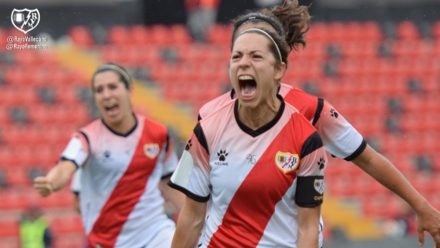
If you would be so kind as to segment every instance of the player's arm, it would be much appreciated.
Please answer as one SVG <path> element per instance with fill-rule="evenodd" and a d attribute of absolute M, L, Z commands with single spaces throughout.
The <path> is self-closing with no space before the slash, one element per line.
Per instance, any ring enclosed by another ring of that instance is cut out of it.
<path fill-rule="evenodd" d="M 169 177 L 166 178 L 161 180 L 159 184 L 159 188 L 164 198 L 170 201 L 175 210 L 178 212 L 181 210 L 184 204 L 185 200 L 185 195 L 181 192 L 170 187 L 168 184 L 170 182 Z"/>
<path fill-rule="evenodd" d="M 369 146 L 367 146 L 363 152 L 353 160 L 353 162 L 377 181 L 396 194 L 404 200 L 413 208 L 417 215 L 417 221 L 419 237 L 419 241 L 422 245 L 424 242 L 424 231 L 428 231 L 432 236 L 436 244 L 436 247 L 440 247 L 440 213 L 428 203 L 426 199 L 413 187 L 405 177 L 389 160 Z"/>
<path fill-rule="evenodd" d="M 170 180 L 169 185 L 173 188 L 180 191 L 186 195 L 183 206 L 179 214 L 176 230 L 173 238 L 172 247 L 195 247 L 201 233 L 205 218 L 207 202 L 209 201 L 211 192 L 210 179 L 209 153 L 205 135 L 199 122 L 194 129 L 193 135 L 189 140 L 183 152 L 177 167 Z"/>
<path fill-rule="evenodd" d="M 320 116 L 315 125 L 323 141 L 326 150 L 338 157 L 351 161 L 373 178 L 384 186 L 407 202 L 417 214 L 419 238 L 420 243 L 424 243 L 423 230 L 428 231 L 432 236 L 439 248 L 440 246 L 440 213 L 430 205 L 422 195 L 416 190 L 399 170 L 385 157 L 366 144 L 361 135 L 339 112 L 326 101 L 321 101 L 322 104 L 320 113 L 314 116 Z"/>
<path fill-rule="evenodd" d="M 319 223 L 320 219 L 320 212 L 321 206 L 310 208 L 298 208 L 298 238 L 297 247 L 312 248 L 317 248 L 318 246 Z"/>
<path fill-rule="evenodd" d="M 40 177 L 36 177 L 33 182 L 33 187 L 37 190 L 39 194 L 43 196 L 47 196 L 54 192 L 58 191 L 66 185 L 69 181 L 71 177 L 74 173 L 77 167 L 73 162 L 67 160 L 63 160 L 58 162 L 58 164 L 50 170 L 46 176 Z"/>
<path fill-rule="evenodd" d="M 65 186 L 73 175 L 77 168 L 84 163 L 87 159 L 89 155 L 89 146 L 87 137 L 85 133 L 81 132 L 76 132 L 72 137 L 67 146 L 63 152 L 61 158 L 55 167 L 54 167 L 48 172 L 46 176 L 38 177 L 34 179 L 33 185 L 40 195 L 47 196 L 54 192 L 58 191 Z"/>
<path fill-rule="evenodd" d="M 192 199 L 188 197 L 185 197 L 184 204 L 179 216 L 175 233 L 173 239 L 172 244 L 172 248 L 191 248 L 196 247 L 199 238 L 204 224 L 204 220 L 206 212 L 207 202 L 199 202 Z"/>
<path fill-rule="evenodd" d="M 317 248 L 319 243 L 319 228 L 320 210 L 323 200 L 323 196 L 325 187 L 324 180 L 324 172 L 327 160 L 325 151 L 320 137 L 315 130 L 305 141 L 302 147 L 300 156 L 300 164 L 297 173 L 297 186 L 295 194 L 295 201 L 298 207 L 298 236 L 297 247 L 312 248 Z"/>

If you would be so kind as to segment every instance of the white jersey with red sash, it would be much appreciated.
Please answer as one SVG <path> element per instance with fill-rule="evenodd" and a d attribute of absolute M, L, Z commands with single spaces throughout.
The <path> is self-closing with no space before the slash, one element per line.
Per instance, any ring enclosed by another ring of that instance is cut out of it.
<path fill-rule="evenodd" d="M 295 88 L 287 84 L 281 83 L 279 89 L 279 94 L 284 98 L 285 102 L 294 106 L 308 120 L 312 123 L 317 130 L 323 142 L 325 149 L 334 156 L 350 161 L 358 156 L 366 147 L 366 142 L 360 133 L 328 102 L 322 98 L 311 95 L 297 88 Z M 202 119 L 215 111 L 222 106 L 234 100 L 235 94 L 233 90 L 214 99 L 202 106 L 199 112 L 199 119 Z"/>
<path fill-rule="evenodd" d="M 131 131 L 124 135 L 115 133 L 100 119 L 93 122 L 75 133 L 62 155 L 61 159 L 71 161 L 81 168 L 81 175 L 80 182 L 81 186 L 80 201 L 81 213 L 89 247 L 143 247 L 164 228 L 168 228 L 175 225 L 166 215 L 163 206 L 164 200 L 158 188 L 159 181 L 173 172 L 177 163 L 177 159 L 170 144 L 166 128 L 162 125 L 147 119 L 140 115 L 136 115 L 137 124 Z"/>
<path fill-rule="evenodd" d="M 314 127 L 292 106 L 283 102 L 277 115 L 271 122 L 256 130 L 249 129 L 238 119 L 238 105 L 236 100 L 229 102 L 201 120 L 195 128 L 192 136 L 188 143 L 177 168 L 172 177 L 170 185 L 196 201 L 205 202 L 209 201 L 205 225 L 197 247 L 296 247 L 298 226 L 297 219 L 298 207 L 316 207 L 322 203 L 324 187 L 323 173 L 326 162 L 326 157 L 322 142 Z"/>

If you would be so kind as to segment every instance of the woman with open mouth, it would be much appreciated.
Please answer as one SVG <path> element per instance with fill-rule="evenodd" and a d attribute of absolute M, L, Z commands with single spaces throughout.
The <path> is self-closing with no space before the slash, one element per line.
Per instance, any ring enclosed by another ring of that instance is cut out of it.
<path fill-rule="evenodd" d="M 187 195 L 185 203 L 180 213 L 172 247 L 285 247 L 318 248 L 320 208 L 323 200 L 324 184 L 324 170 L 327 160 L 321 139 L 312 125 L 297 109 L 284 101 L 283 97 L 278 94 L 278 86 L 286 71 L 289 46 L 284 36 L 263 28 L 250 28 L 239 33 L 233 42 L 229 66 L 229 76 L 235 93 L 235 97 L 203 118 L 196 126 L 169 184 Z"/>
<path fill-rule="evenodd" d="M 420 244 L 424 244 L 424 231 L 429 232 L 438 248 L 440 245 L 440 213 L 417 191 L 400 171 L 384 156 L 368 145 L 363 137 L 344 117 L 339 111 L 327 101 L 322 98 L 307 93 L 288 84 L 280 83 L 278 89 L 278 94 L 283 97 L 285 102 L 297 108 L 316 129 L 322 140 L 325 150 L 334 156 L 352 162 L 366 173 L 405 201 L 413 210 L 416 214 L 418 237 Z M 232 40 L 234 41 L 240 33 L 251 28 L 262 28 L 280 34 L 284 34 L 291 48 L 288 52 L 293 51 L 298 45 L 305 44 L 304 35 L 308 28 L 307 24 L 309 17 L 306 6 L 298 6 L 298 0 L 285 0 L 281 5 L 270 8 L 266 8 L 243 14 L 233 20 Z M 223 106 L 238 97 L 235 87 L 230 91 L 206 103 L 199 111 L 199 121 Z M 320 237 L 320 245 L 322 242 L 322 231 Z"/>
<path fill-rule="evenodd" d="M 56 166 L 50 170 L 46 176 L 34 178 L 34 187 L 44 197 L 63 188 L 77 169 L 81 169 L 79 181 L 80 188 L 79 195 L 80 210 L 87 239 L 87 247 L 113 247 L 130 248 L 134 247 L 153 248 L 166 248 L 170 247 L 175 225 L 173 221 L 166 216 L 163 205 L 166 196 L 178 209 L 183 201 L 183 194 L 169 188 L 166 184 L 175 168 L 177 161 L 165 126 L 133 112 L 130 96 L 132 86 L 130 76 L 124 68 L 116 64 L 109 63 L 99 66 L 92 78 L 92 92 L 101 117 L 75 132 Z"/>

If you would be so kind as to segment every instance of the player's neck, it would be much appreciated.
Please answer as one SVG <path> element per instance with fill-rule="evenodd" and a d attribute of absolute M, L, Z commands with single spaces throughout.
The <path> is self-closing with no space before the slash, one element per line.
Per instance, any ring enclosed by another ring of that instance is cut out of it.
<path fill-rule="evenodd" d="M 239 106 L 239 117 L 241 122 L 252 130 L 256 130 L 262 127 L 272 121 L 275 117 L 280 109 L 281 103 L 278 98 L 273 101 L 265 102 L 254 108 L 249 107 Z"/>
<path fill-rule="evenodd" d="M 109 128 L 114 132 L 118 134 L 124 135 L 130 132 L 134 129 L 137 124 L 137 121 L 134 113 L 131 113 L 120 121 L 121 122 L 113 123 L 105 123 L 107 126 Z"/>

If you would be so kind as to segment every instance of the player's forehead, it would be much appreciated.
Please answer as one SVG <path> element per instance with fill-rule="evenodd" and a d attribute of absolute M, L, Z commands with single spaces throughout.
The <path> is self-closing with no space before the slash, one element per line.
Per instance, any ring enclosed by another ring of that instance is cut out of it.
<path fill-rule="evenodd" d="M 102 86 L 112 84 L 116 84 L 123 83 L 120 81 L 120 77 L 118 73 L 110 70 L 106 70 L 108 71 L 103 71 L 96 74 L 94 78 L 93 83 L 94 87 Z"/>
<path fill-rule="evenodd" d="M 258 28 L 266 30 L 270 32 L 276 32 L 276 30 L 268 23 L 264 21 L 252 22 L 249 21 L 244 23 L 236 30 L 236 36 L 248 29 L 253 28 Z"/>
<path fill-rule="evenodd" d="M 259 33 L 253 32 L 248 32 L 250 33 L 245 33 L 240 35 L 236 38 L 232 52 L 235 53 L 239 52 L 244 53 L 266 52 L 270 52 L 269 47 L 269 43 L 270 41 L 263 35 Z"/>

